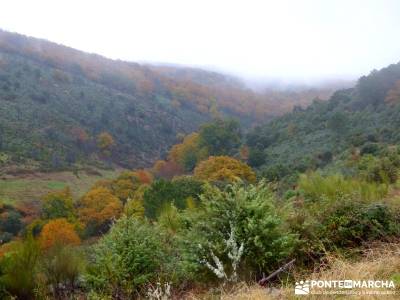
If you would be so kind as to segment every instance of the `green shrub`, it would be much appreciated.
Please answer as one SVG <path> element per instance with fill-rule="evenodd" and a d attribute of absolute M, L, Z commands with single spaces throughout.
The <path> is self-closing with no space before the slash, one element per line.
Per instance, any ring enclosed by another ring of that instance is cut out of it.
<path fill-rule="evenodd" d="M 237 243 L 245 245 L 241 265 L 241 275 L 248 278 L 260 275 L 271 271 L 284 261 L 288 260 L 293 253 L 296 242 L 296 236 L 288 231 L 284 224 L 285 214 L 285 209 L 279 207 L 272 193 L 263 182 L 257 185 L 232 184 L 221 190 L 216 187 L 208 186 L 201 198 L 201 211 L 198 217 L 193 220 L 193 231 L 198 232 L 197 236 L 202 237 L 201 241 L 203 250 L 199 255 L 210 255 L 211 250 L 224 261 L 228 261 L 225 249 L 226 245 L 225 241 L 232 229 L 234 230 Z"/>
<path fill-rule="evenodd" d="M 74 247 L 57 245 L 47 251 L 40 261 L 40 267 L 46 279 L 46 284 L 51 287 L 54 297 L 57 299 L 61 298 L 63 291 L 71 295 L 74 291 L 78 282 L 78 277 L 83 273 L 85 264 L 84 258 L 78 249 Z"/>
<path fill-rule="evenodd" d="M 75 211 L 71 192 L 69 188 L 65 188 L 65 189 L 58 191 L 51 192 L 45 195 L 42 200 L 42 209 L 41 214 L 43 219 L 49 219 L 66 218 L 69 220 L 73 220 L 75 217 Z"/>
<path fill-rule="evenodd" d="M 361 177 L 368 181 L 373 182 L 390 184 L 396 182 L 398 178 L 398 174 L 399 166 L 397 161 L 398 157 L 386 157 L 388 156 L 381 157 L 377 157 L 370 155 L 364 155 L 361 159 L 358 165 L 359 172 Z"/>
<path fill-rule="evenodd" d="M 163 179 L 155 181 L 152 184 L 144 193 L 143 198 L 144 201 L 145 215 L 151 219 L 155 219 L 164 207 L 166 205 L 172 204 L 179 209 L 183 209 L 187 207 L 187 198 L 197 199 L 202 191 L 202 187 L 203 183 L 191 177 L 186 176 L 184 177 L 178 177 L 172 181 L 168 181 Z"/>
<path fill-rule="evenodd" d="M 324 177 L 318 174 L 301 177 L 302 196 L 293 199 L 296 211 L 289 220 L 290 228 L 299 234 L 300 242 L 298 252 L 300 259 L 309 258 L 318 258 L 324 255 L 326 250 L 348 249 L 359 246 L 366 242 L 376 240 L 384 240 L 399 233 L 399 220 L 394 209 L 386 205 L 383 198 L 387 193 L 387 188 L 380 188 L 386 186 L 352 179 L 347 180 L 339 175 Z"/>
<path fill-rule="evenodd" d="M 10 250 L 4 256 L 1 260 L 0 265 L 2 273 L 0 279 L 0 284 L 5 287 L 8 293 L 20 299 L 34 299 L 34 291 L 37 285 L 37 277 L 38 263 L 40 256 L 39 244 L 32 237 L 28 237 L 27 239 L 21 242 L 16 242 Z"/>
<path fill-rule="evenodd" d="M 384 203 L 377 203 L 365 205 L 355 202 L 348 202 L 329 215 L 322 225 L 319 235 L 324 240 L 327 247 L 331 246 L 342 247 L 353 247 L 361 245 L 364 242 L 386 238 L 399 232 L 396 228 L 398 225 L 391 210 Z"/>
<path fill-rule="evenodd" d="M 21 215 L 18 211 L 12 210 L 10 210 L 0 215 L 0 229 L 1 231 L 10 233 L 13 235 L 15 235 L 19 233 L 23 226 L 23 224 L 21 220 L 22 216 Z"/>
<path fill-rule="evenodd" d="M 160 232 L 150 225 L 139 221 L 134 218 L 130 218 L 123 216 L 112 227 L 109 233 L 107 234 L 93 247 L 90 267 L 86 276 L 87 282 L 90 288 L 100 291 L 117 298 L 123 296 L 129 298 L 143 290 L 148 283 L 154 282 L 159 278 L 163 276 L 163 267 L 165 260 L 168 256 L 165 249 Z"/>

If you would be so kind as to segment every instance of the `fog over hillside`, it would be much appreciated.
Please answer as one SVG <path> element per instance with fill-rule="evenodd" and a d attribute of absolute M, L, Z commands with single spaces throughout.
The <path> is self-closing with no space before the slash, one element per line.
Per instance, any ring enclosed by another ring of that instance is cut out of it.
<path fill-rule="evenodd" d="M 177 0 L 165 1 L 152 0 L 148 1 L 99 1 L 94 8 L 93 3 L 74 0 L 66 2 L 57 2 L 46 0 L 32 2 L 20 0 L 3 1 L 0 13 L 0 27 L 6 30 L 46 39 L 88 52 L 126 61 L 179 64 L 227 72 L 243 78 L 271 78 L 283 81 L 306 83 L 322 80 L 357 78 L 373 69 L 379 69 L 391 63 L 399 61 L 400 41 L 396 38 L 400 25 L 398 14 L 400 10 L 400 2 L 393 0 L 355 0 L 319 1 L 311 0 L 251 1 L 251 6 L 245 1 L 181 1 Z"/>

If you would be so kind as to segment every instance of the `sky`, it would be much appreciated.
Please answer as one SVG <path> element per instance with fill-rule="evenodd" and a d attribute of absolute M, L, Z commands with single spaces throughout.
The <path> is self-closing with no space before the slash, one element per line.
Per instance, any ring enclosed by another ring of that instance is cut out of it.
<path fill-rule="evenodd" d="M 62 0 L 1 0 L 0 11 L 0 28 L 52 41 L 85 51 L 100 54 L 110 58 L 141 62 L 182 64 L 224 71 L 247 78 L 270 78 L 290 80 L 310 80 L 324 78 L 352 78 L 400 61 L 400 0 L 394 0 L 252 0 L 144 0 L 140 1 Z"/>

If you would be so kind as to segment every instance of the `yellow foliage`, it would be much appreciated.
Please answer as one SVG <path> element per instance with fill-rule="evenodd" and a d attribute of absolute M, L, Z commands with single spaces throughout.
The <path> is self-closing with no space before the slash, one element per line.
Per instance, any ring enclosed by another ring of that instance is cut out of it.
<path fill-rule="evenodd" d="M 81 241 L 75 230 L 73 225 L 64 218 L 59 218 L 61 219 L 56 219 L 52 220 L 45 225 L 42 230 L 39 238 L 40 244 L 43 249 L 48 249 L 56 245 L 79 245 Z"/>
<path fill-rule="evenodd" d="M 110 190 L 104 187 L 98 187 L 92 189 L 84 195 L 80 202 L 79 215 L 83 223 L 88 224 L 89 222 L 93 222 L 100 225 L 120 215 L 122 211 L 122 204 L 118 197 L 112 194 Z"/>
<path fill-rule="evenodd" d="M 115 145 L 115 142 L 111 134 L 107 132 L 103 132 L 99 134 L 97 138 L 97 143 L 98 147 L 102 150 L 108 150 L 113 146 Z"/>
<path fill-rule="evenodd" d="M 92 187 L 92 188 L 105 187 L 103 188 L 111 189 L 111 188 L 113 181 L 113 180 L 106 179 L 102 179 L 97 181 L 96 181 Z"/>
<path fill-rule="evenodd" d="M 133 197 L 136 190 L 143 184 L 147 185 L 151 183 L 153 179 L 152 175 L 146 170 L 138 170 L 134 171 L 127 171 L 122 173 L 117 179 L 113 181 L 111 185 L 111 189 L 114 195 L 118 197 L 121 201 L 125 202 L 129 198 Z"/>
<path fill-rule="evenodd" d="M 130 217 L 143 218 L 145 210 L 143 202 L 144 201 L 138 200 L 129 199 L 125 205 L 124 210 L 125 214 Z"/>
<path fill-rule="evenodd" d="M 188 196 L 190 197 L 186 198 L 186 208 L 190 210 L 195 209 L 196 207 L 196 203 L 193 197 L 192 196 Z"/>
<path fill-rule="evenodd" d="M 250 182 L 256 182 L 256 176 L 253 170 L 246 164 L 228 156 L 210 156 L 207 160 L 200 162 L 196 167 L 194 171 L 194 176 L 200 180 L 217 181 L 233 181 L 244 180 Z"/>
<path fill-rule="evenodd" d="M 145 209 L 144 208 L 144 199 L 143 201 L 144 192 L 146 191 L 147 187 L 146 185 L 141 185 L 135 192 L 132 198 L 129 198 L 127 202 L 124 207 L 124 212 L 127 216 L 131 216 L 141 218 L 145 217 L 144 216 Z"/>
<path fill-rule="evenodd" d="M 192 134 L 187 135 L 182 142 L 182 143 L 174 145 L 169 152 L 168 157 L 168 161 L 173 161 L 177 163 L 182 167 L 184 167 L 184 160 L 187 154 L 191 153 L 195 153 L 198 151 L 199 135 L 198 133 L 190 133 Z"/>
<path fill-rule="evenodd" d="M 167 163 L 166 161 L 162 160 L 157 160 L 154 164 L 154 165 L 152 169 L 153 172 L 157 174 L 158 173 L 164 168 Z"/>
<path fill-rule="evenodd" d="M 118 179 L 112 184 L 114 195 L 118 197 L 120 200 L 125 201 L 130 197 L 132 196 L 134 192 L 137 187 L 137 183 L 135 187 L 135 185 L 131 180 L 127 179 Z"/>

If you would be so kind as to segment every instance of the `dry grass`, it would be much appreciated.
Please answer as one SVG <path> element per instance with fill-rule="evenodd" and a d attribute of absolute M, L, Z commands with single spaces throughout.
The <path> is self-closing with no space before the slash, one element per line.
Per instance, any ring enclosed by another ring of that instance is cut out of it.
<path fill-rule="evenodd" d="M 46 193 L 69 186 L 73 194 L 76 198 L 81 196 L 83 194 L 97 181 L 101 179 L 106 179 L 115 178 L 123 169 L 116 169 L 114 170 L 96 170 L 96 174 L 91 174 L 84 172 L 79 172 L 78 177 L 70 171 L 46 173 L 34 173 L 26 175 L 14 176 L 3 176 L 0 180 L 0 200 L 7 203 L 14 203 L 20 201 L 30 201 L 39 199 Z"/>
<path fill-rule="evenodd" d="M 317 279 L 326 279 L 339 278 L 357 280 L 366 280 L 370 279 L 383 280 L 389 280 L 396 274 L 400 274 L 400 243 L 386 243 L 384 244 L 374 245 L 367 249 L 363 250 L 363 255 L 361 259 L 355 262 L 350 261 L 337 256 L 331 255 L 327 255 L 327 264 L 322 266 L 324 270 L 320 272 L 311 274 Z"/>
<path fill-rule="evenodd" d="M 259 300 L 282 299 L 346 299 L 400 299 L 400 243 L 385 244 L 375 245 L 363 251 L 362 257 L 357 260 L 353 261 L 334 255 L 328 255 L 325 264 L 320 267 L 318 272 L 313 272 L 306 277 L 294 274 L 296 281 L 309 279 L 318 280 L 393 280 L 397 288 L 397 295 L 371 296 L 351 296 L 325 295 L 294 296 L 294 285 L 283 286 L 279 289 L 270 288 L 265 289 L 257 285 L 248 285 L 244 283 L 240 283 L 230 289 L 222 288 L 222 292 L 216 293 L 209 292 L 207 293 L 187 296 L 186 299 L 197 300 L 201 299 L 242 300 Z"/>

